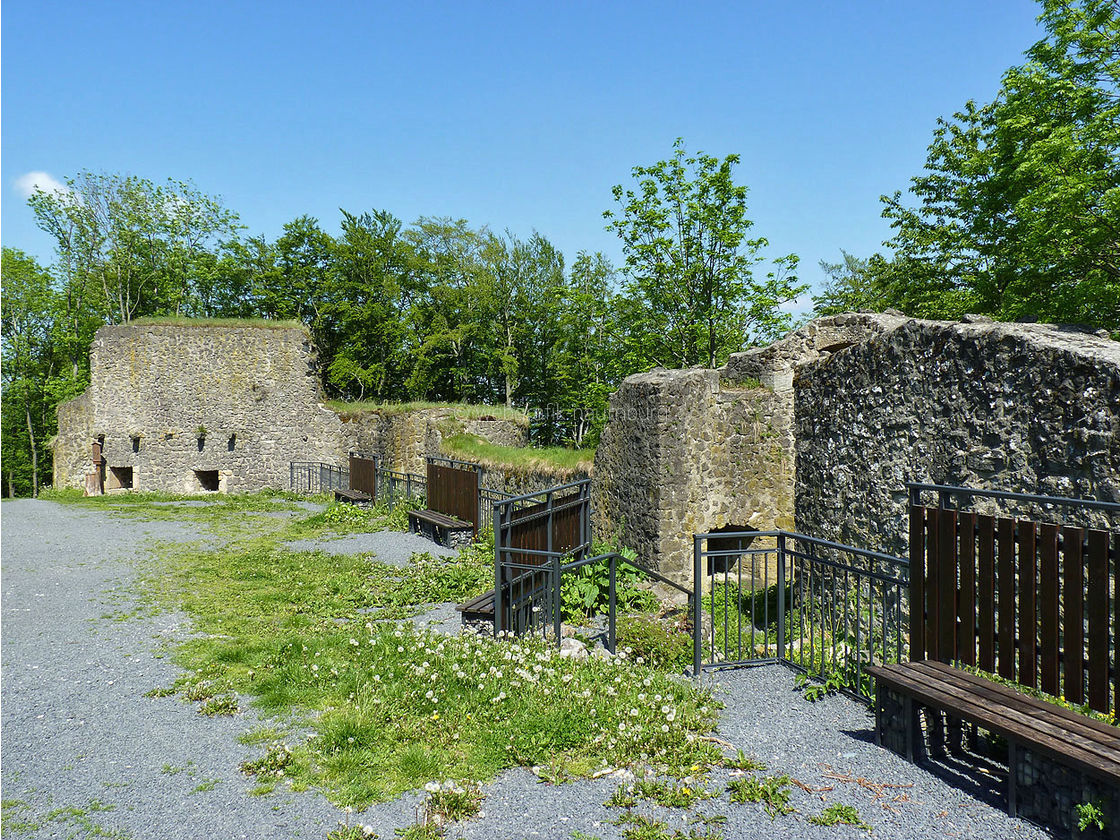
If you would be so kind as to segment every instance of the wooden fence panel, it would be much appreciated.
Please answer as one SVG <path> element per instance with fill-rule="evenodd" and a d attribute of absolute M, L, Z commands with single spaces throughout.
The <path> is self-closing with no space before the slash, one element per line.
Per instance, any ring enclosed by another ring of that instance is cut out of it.
<path fill-rule="evenodd" d="M 998 591 L 997 604 L 998 674 L 1014 681 L 1016 674 L 1015 616 L 1016 612 L 1015 537 L 1015 522 L 1009 519 L 998 519 L 997 524 L 997 579 Z"/>
<path fill-rule="evenodd" d="M 1037 577 L 1036 551 L 1037 527 L 1035 523 L 1021 520 L 1018 524 L 1019 530 L 1019 581 L 1018 596 L 1020 600 L 1018 622 L 1018 638 L 1020 671 L 1018 682 L 1032 688 L 1037 688 L 1037 647 L 1036 643 L 1037 625 L 1036 595 Z"/>
<path fill-rule="evenodd" d="M 1120 558 L 1120 534 L 942 509 L 911 507 L 911 657 L 975 665 L 1023 685 L 1107 712 L 1115 708 L 1120 696 L 1120 670 L 1115 663 L 1120 607 L 1120 576 L 1116 571 L 1116 558 Z"/>
<path fill-rule="evenodd" d="M 926 548 L 926 538 L 925 534 L 927 509 L 919 506 L 911 506 L 910 511 L 909 531 L 910 547 L 909 553 L 910 569 L 910 656 L 912 661 L 921 661 L 927 657 L 926 632 L 927 621 L 925 576 L 926 572 L 925 554 Z"/>
<path fill-rule="evenodd" d="M 1059 614 L 1059 580 L 1058 525 L 1042 523 L 1039 527 L 1039 587 L 1040 685 L 1042 690 L 1056 696 L 1061 693 L 1059 684 L 1060 631 Z"/>
<path fill-rule="evenodd" d="M 1062 529 L 1063 592 L 1065 653 L 1064 658 L 1064 694 L 1071 703 L 1084 703 L 1085 662 L 1084 658 L 1085 640 L 1084 619 L 1084 563 L 1083 546 L 1084 532 L 1082 528 L 1066 527 Z"/>
<path fill-rule="evenodd" d="M 478 488 L 479 484 L 478 472 L 429 462 L 427 466 L 427 497 L 428 509 L 449 515 L 473 525 L 476 535 L 480 525 Z"/>
<path fill-rule="evenodd" d="M 349 489 L 365 493 L 375 501 L 377 497 L 376 476 L 377 461 L 373 458 L 369 458 L 354 454 L 349 454 Z"/>
<path fill-rule="evenodd" d="M 960 513 L 958 517 L 959 527 L 959 547 L 958 551 L 959 573 L 959 585 L 957 619 L 957 635 L 956 658 L 964 664 L 972 666 L 976 665 L 976 632 L 975 543 L 976 513 Z"/>
<path fill-rule="evenodd" d="M 995 517 L 982 515 L 978 519 L 979 566 L 978 583 L 978 626 L 979 648 L 978 667 L 989 672 L 995 672 L 995 605 L 996 601 L 995 580 Z"/>
<path fill-rule="evenodd" d="M 1087 593 L 1088 631 L 1088 703 L 1094 709 L 1107 712 L 1109 708 L 1109 573 L 1108 555 L 1109 533 L 1091 529 L 1088 533 L 1088 589 Z"/>

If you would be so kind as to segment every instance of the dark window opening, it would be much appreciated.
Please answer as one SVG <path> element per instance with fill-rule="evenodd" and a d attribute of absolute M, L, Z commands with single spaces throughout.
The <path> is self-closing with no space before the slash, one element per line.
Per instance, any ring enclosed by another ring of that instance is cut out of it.
<path fill-rule="evenodd" d="M 227 450 L 231 452 L 235 450 L 236 440 L 236 434 L 231 434 L 228 440 L 227 446 Z"/>
<path fill-rule="evenodd" d="M 740 536 L 731 537 L 710 537 L 707 542 L 707 551 L 712 552 L 732 552 L 748 550 L 754 540 L 753 536 Z M 724 574 L 734 570 L 741 559 L 741 555 L 733 553 L 707 557 L 707 575 Z M 737 525 L 729 525 L 714 530 L 710 533 L 756 533 L 758 529 Z"/>
<path fill-rule="evenodd" d="M 106 481 L 106 489 L 133 489 L 133 468 L 130 466 L 114 466 L 109 468 L 109 474 Z"/>
<path fill-rule="evenodd" d="M 137 454 L 140 450 L 140 436 L 136 435 L 131 437 L 132 451 Z"/>
<path fill-rule="evenodd" d="M 200 490 L 206 492 L 217 492 L 219 489 L 219 474 L 217 470 L 195 470 L 194 473 Z"/>

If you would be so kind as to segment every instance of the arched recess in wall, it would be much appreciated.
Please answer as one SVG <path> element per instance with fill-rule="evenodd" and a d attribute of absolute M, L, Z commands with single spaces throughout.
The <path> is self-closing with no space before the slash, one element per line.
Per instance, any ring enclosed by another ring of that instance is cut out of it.
<path fill-rule="evenodd" d="M 742 552 L 748 550 L 755 539 L 751 534 L 758 533 L 757 529 L 744 525 L 729 524 L 720 528 L 713 529 L 710 533 L 715 534 L 736 534 L 736 536 L 720 537 L 710 537 L 707 543 L 708 552 Z M 741 560 L 742 555 L 735 553 L 730 553 L 725 555 L 709 556 L 706 575 L 734 573 Z"/>

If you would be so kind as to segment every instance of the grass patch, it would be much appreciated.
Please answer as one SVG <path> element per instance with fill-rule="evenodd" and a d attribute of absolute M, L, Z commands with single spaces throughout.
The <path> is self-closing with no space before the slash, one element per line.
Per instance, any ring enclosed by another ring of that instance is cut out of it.
<path fill-rule="evenodd" d="M 1070 711 L 1075 712 L 1095 720 L 1114 726 L 1120 726 L 1120 720 L 1116 709 L 1106 713 L 1095 710 L 1087 704 L 1075 704 L 1068 701 L 1063 697 L 1055 696 L 1034 688 L 1026 686 L 993 673 L 955 661 L 953 667 L 1032 697 L 1052 703 Z"/>
<path fill-rule="evenodd" d="M 261 750 L 246 763 L 258 781 L 258 796 L 280 785 L 299 790 L 315 785 L 337 804 L 363 807 L 439 779 L 455 779 L 465 789 L 511 767 L 556 766 L 570 775 L 589 775 L 600 767 L 651 764 L 672 769 L 712 764 L 721 758 L 712 743 L 697 738 L 714 727 L 717 705 L 709 691 L 632 661 L 560 659 L 557 648 L 539 639 L 502 640 L 470 635 L 447 637 L 378 619 L 415 611 L 430 601 L 461 601 L 491 586 L 493 549 L 485 542 L 447 560 L 420 553 L 406 569 L 375 563 L 370 557 L 287 550 L 281 544 L 304 535 L 337 533 L 355 526 L 341 515 L 275 521 L 275 528 L 240 527 L 251 498 L 219 508 L 171 508 L 185 518 L 203 510 L 216 535 L 235 535 L 220 551 L 169 543 L 141 573 L 152 602 L 190 614 L 196 632 L 175 653 L 186 674 L 178 681 L 181 692 L 202 704 L 230 695 L 246 698 L 290 727 L 310 729 L 311 735 L 278 751 L 275 726 L 246 737 Z M 138 516 L 166 509 L 130 500 Z M 261 504 L 287 503 L 270 497 Z"/>
<path fill-rule="evenodd" d="M 795 809 L 787 803 L 791 792 L 790 777 L 786 775 L 762 777 L 752 775 L 733 779 L 728 783 L 727 790 L 731 794 L 730 799 L 732 803 L 761 803 L 766 814 L 773 820 L 778 816 L 792 813 Z"/>
<path fill-rule="evenodd" d="M 443 438 L 442 449 L 448 454 L 475 461 L 486 467 L 518 470 L 527 472 L 536 469 L 543 469 L 562 475 L 588 471 L 594 463 L 595 450 L 585 449 L 571 449 L 564 447 L 509 447 L 490 443 L 473 434 L 461 432 Z"/>

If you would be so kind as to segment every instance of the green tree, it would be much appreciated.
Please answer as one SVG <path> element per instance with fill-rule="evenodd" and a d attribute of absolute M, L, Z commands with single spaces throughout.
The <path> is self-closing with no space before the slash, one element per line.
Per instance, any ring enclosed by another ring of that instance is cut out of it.
<path fill-rule="evenodd" d="M 884 199 L 884 215 L 894 226 L 894 259 L 875 268 L 875 282 L 893 304 L 913 315 L 952 318 L 969 311 L 987 313 L 1002 319 L 1030 317 L 1120 330 L 1120 4 L 1115 0 L 1044 0 L 1040 20 L 1048 34 L 1028 51 L 1026 63 L 1008 70 L 995 101 L 982 107 L 971 101 L 949 120 L 939 119 L 923 173 L 910 181 L 916 206 L 904 205 L 900 192 Z"/>
<path fill-rule="evenodd" d="M 747 188 L 733 182 L 733 169 L 740 157 L 732 154 L 721 160 L 703 153 L 688 157 L 682 140 L 677 139 L 671 159 L 632 169 L 637 189 L 612 188 L 619 211 L 607 211 L 608 227 L 620 236 L 626 261 L 626 293 L 630 300 L 631 334 L 645 362 L 668 367 L 717 366 L 732 352 L 750 344 L 771 339 L 789 326 L 790 317 L 779 308 L 805 289 L 796 283 L 797 256 L 791 254 L 776 260 L 773 270 L 758 278 L 754 268 L 764 260 L 759 253 L 769 244 L 765 238 L 747 238 L 754 223 L 746 217 Z"/>
<path fill-rule="evenodd" d="M 66 285 L 81 290 L 84 299 L 105 322 L 120 324 L 146 314 L 194 314 L 201 289 L 206 297 L 212 294 L 218 262 L 214 257 L 224 242 L 237 236 L 237 216 L 187 182 L 170 180 L 163 186 L 138 177 L 86 172 L 67 180 L 65 191 L 37 191 L 28 201 L 40 227 L 55 239 L 59 268 Z"/>
<path fill-rule="evenodd" d="M 58 370 L 52 348 L 53 319 L 58 307 L 50 277 L 33 258 L 16 249 L 4 247 L 0 259 L 0 310 L 2 314 L 2 394 L 3 409 L 2 454 L 8 495 L 38 495 L 41 475 L 49 473 L 49 460 L 40 458 L 42 444 L 55 431 L 53 391 Z"/>
<path fill-rule="evenodd" d="M 814 315 L 818 317 L 860 310 L 881 310 L 891 305 L 884 298 L 876 278 L 880 276 L 875 272 L 883 259 L 877 254 L 871 260 L 858 258 L 842 249 L 840 263 L 831 263 L 821 259 L 819 266 L 829 279 L 821 293 L 813 296 Z"/>
<path fill-rule="evenodd" d="M 324 319 L 334 333 L 330 343 L 336 348 L 327 370 L 327 379 L 337 392 L 347 397 L 384 399 L 402 394 L 406 370 L 407 296 L 411 286 L 412 248 L 403 238 L 401 222 L 386 210 L 354 215 L 343 211 L 342 234 L 336 241 L 332 254 L 329 284 L 323 309 Z"/>

